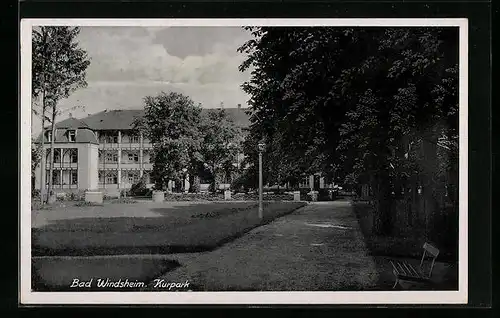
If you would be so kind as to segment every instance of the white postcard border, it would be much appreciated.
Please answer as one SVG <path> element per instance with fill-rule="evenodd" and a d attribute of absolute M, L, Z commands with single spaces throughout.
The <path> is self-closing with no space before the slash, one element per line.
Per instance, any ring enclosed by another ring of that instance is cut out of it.
<path fill-rule="evenodd" d="M 123 305 L 150 304 L 336 304 L 466 304 L 468 296 L 468 161 L 468 19 L 376 19 L 364 18 L 362 19 L 22 19 L 21 24 L 21 67 L 20 150 L 21 154 L 20 167 L 21 200 L 20 205 L 20 303 L 24 305 L 37 304 L 119 304 Z M 31 182 L 30 178 L 31 164 L 31 44 L 31 28 L 38 25 L 83 26 L 131 26 L 154 27 L 195 26 L 327 26 L 346 27 L 350 26 L 383 27 L 458 27 L 460 35 L 459 126 L 459 155 L 459 189 L 460 193 L 459 214 L 459 291 L 395 291 L 317 292 L 70 292 L 31 292 Z"/>

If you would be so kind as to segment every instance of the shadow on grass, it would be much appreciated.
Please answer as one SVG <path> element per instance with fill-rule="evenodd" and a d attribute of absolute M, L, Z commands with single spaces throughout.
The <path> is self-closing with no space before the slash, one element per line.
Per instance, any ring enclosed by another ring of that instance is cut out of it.
<path fill-rule="evenodd" d="M 191 253 L 211 251 L 240 237 L 256 227 L 267 224 L 280 217 L 289 214 L 306 205 L 305 203 L 291 203 L 289 204 L 273 204 L 274 208 L 268 208 L 269 214 L 260 221 L 253 211 L 247 207 L 234 211 L 230 209 L 223 211 L 216 217 L 199 218 L 191 216 L 196 214 L 190 213 L 180 218 L 99 218 L 97 223 L 96 219 L 87 218 L 80 224 L 78 219 L 60 221 L 64 224 L 56 223 L 53 230 L 49 227 L 33 230 L 32 256 L 61 256 L 139 254 L 158 254 Z"/>
<path fill-rule="evenodd" d="M 406 235 L 378 236 L 372 233 L 372 227 L 373 207 L 367 202 L 353 202 L 352 205 L 359 223 L 364 239 L 366 245 L 371 255 L 374 259 L 377 270 L 380 274 L 377 288 L 380 290 L 391 290 L 394 283 L 394 278 L 389 260 L 397 258 L 406 260 L 416 266 L 418 266 L 423 253 L 423 245 L 426 241 L 422 231 L 416 230 Z M 432 276 L 439 276 L 439 282 L 424 286 L 424 290 L 458 290 L 458 268 L 453 256 L 443 250 L 437 260 L 436 266 Z"/>
<path fill-rule="evenodd" d="M 32 291 L 45 292 L 56 291 L 60 292 L 105 291 L 141 291 L 145 288 L 141 286 L 142 283 L 146 284 L 159 275 L 172 270 L 180 266 L 176 260 L 166 259 L 144 259 L 131 257 L 129 258 L 90 258 L 86 259 L 78 258 L 74 259 L 70 258 L 61 259 L 45 258 L 36 258 L 32 259 Z M 110 284 L 106 286 L 98 285 L 99 280 L 113 282 L 127 282 L 135 284 L 135 286 L 121 287 Z M 70 287 L 73 283 L 74 278 L 81 282 L 88 282 L 88 285 L 84 287 Z"/>

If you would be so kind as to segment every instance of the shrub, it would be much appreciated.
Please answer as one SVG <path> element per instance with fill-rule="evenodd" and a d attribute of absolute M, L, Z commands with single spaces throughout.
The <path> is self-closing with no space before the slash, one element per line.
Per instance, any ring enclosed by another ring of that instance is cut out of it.
<path fill-rule="evenodd" d="M 50 205 L 46 204 L 42 205 L 40 201 L 32 201 L 31 204 L 31 210 L 51 210 L 54 208 Z"/>
<path fill-rule="evenodd" d="M 40 190 L 38 189 L 33 189 L 31 194 L 32 198 L 39 198 L 40 196 Z"/>
<path fill-rule="evenodd" d="M 122 197 L 122 198 L 110 200 L 112 201 L 109 203 L 118 204 L 128 204 L 137 203 L 137 201 L 131 198 Z"/>
<path fill-rule="evenodd" d="M 331 189 L 319 189 L 318 194 L 318 200 L 323 201 L 328 201 L 332 200 L 334 195 L 332 191 L 332 194 L 330 194 Z"/>
<path fill-rule="evenodd" d="M 83 207 L 84 206 L 101 206 L 104 204 L 94 203 L 95 202 L 80 201 L 75 204 L 75 206 Z"/>
<path fill-rule="evenodd" d="M 133 184 L 129 192 L 129 195 L 132 196 L 144 196 L 151 192 L 146 186 L 146 182 L 145 176 L 144 176 L 140 178 L 140 179 L 137 183 Z"/>

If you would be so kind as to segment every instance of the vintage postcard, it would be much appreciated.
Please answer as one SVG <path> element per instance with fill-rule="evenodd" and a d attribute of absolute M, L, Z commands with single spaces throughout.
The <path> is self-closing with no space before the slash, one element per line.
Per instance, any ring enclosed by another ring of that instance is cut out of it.
<path fill-rule="evenodd" d="M 28 304 L 467 304 L 467 162 L 468 22 L 464 19 L 26 19 L 21 21 L 21 155 L 22 167 L 20 303 Z"/>

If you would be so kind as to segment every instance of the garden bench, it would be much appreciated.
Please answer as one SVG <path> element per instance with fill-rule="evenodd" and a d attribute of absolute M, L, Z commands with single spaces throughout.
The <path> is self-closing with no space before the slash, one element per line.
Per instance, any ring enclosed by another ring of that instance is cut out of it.
<path fill-rule="evenodd" d="M 406 281 L 426 283 L 431 282 L 430 281 L 437 256 L 439 255 L 439 251 L 440 250 L 428 243 L 423 244 L 423 253 L 419 267 L 415 267 L 409 263 L 405 261 L 395 260 L 390 260 L 396 280 L 392 288 L 394 289 L 399 283 L 401 280 Z M 426 266 L 430 261 L 425 261 L 431 258 L 430 266 Z"/>

